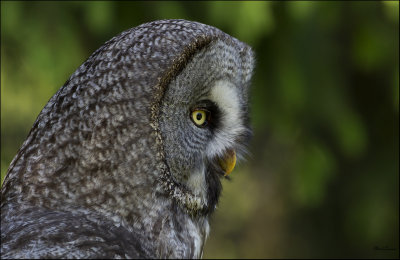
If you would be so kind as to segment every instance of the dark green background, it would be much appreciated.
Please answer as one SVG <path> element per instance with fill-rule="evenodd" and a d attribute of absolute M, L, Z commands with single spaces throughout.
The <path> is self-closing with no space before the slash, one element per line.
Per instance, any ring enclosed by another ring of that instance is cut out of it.
<path fill-rule="evenodd" d="M 206 244 L 205 257 L 241 258 L 330 257 L 399 258 L 399 49 L 399 1 L 380 2 L 260 2 L 47 2 L 1 2 L 1 7 L 1 175 L 3 179 L 10 162 L 27 135 L 35 119 L 48 100 L 86 58 L 107 40 L 124 30 L 152 20 L 170 18 L 181 18 L 210 24 L 253 46 L 257 60 L 251 98 L 251 114 L 254 131 L 248 161 L 240 164 L 232 174 L 232 181 L 223 181 L 224 189 L 218 211 L 211 219 L 211 234 Z"/>

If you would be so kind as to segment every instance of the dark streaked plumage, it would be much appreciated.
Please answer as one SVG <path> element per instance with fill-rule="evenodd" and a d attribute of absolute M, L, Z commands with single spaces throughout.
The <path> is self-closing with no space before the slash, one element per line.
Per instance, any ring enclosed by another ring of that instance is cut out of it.
<path fill-rule="evenodd" d="M 236 150 L 239 154 L 248 138 L 248 89 L 253 68 L 253 55 L 250 47 L 211 26 L 183 20 L 162 20 L 141 25 L 123 32 L 107 42 L 88 58 L 49 101 L 40 113 L 29 134 L 10 166 L 1 191 L 1 258 L 8 258 L 144 258 L 200 258 L 203 246 L 209 231 L 208 218 L 216 206 L 221 189 L 220 179 L 224 174 L 219 161 L 227 151 Z M 212 112 L 212 122 L 205 127 L 196 126 L 190 116 L 191 111 L 206 101 Z"/>

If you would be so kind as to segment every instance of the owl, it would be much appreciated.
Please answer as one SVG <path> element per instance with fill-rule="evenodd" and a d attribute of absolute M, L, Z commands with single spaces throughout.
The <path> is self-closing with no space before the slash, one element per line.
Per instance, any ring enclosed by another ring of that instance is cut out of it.
<path fill-rule="evenodd" d="M 203 247 L 210 230 L 208 219 L 215 209 L 221 192 L 221 181 L 232 171 L 237 159 L 242 157 L 251 134 L 248 103 L 250 83 L 254 66 L 254 54 L 249 46 L 211 26 L 184 20 L 158 20 L 125 31 L 108 41 L 92 54 L 70 77 L 45 106 L 37 118 L 27 138 L 10 165 L 1 190 L 1 258 L 202 258 Z"/>

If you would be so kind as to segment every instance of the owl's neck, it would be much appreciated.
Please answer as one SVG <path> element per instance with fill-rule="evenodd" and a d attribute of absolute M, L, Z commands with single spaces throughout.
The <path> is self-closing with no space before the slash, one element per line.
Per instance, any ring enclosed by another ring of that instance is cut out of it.
<path fill-rule="evenodd" d="M 202 258 L 202 250 L 209 231 L 208 218 L 204 215 L 192 216 L 172 197 L 167 194 L 158 179 L 151 175 L 137 175 L 142 177 L 132 182 L 117 182 L 112 185 L 114 193 L 108 193 L 109 188 L 107 182 L 103 181 L 103 189 L 99 191 L 87 184 L 84 179 L 79 180 L 87 190 L 79 196 L 68 193 L 63 193 L 60 185 L 60 190 L 54 187 L 52 193 L 57 193 L 59 200 L 53 200 L 51 195 L 34 197 L 31 193 L 19 194 L 16 198 L 19 202 L 23 201 L 30 205 L 36 205 L 59 211 L 81 211 L 90 215 L 92 211 L 97 215 L 103 216 L 112 221 L 117 226 L 122 226 L 136 235 L 150 243 L 149 248 L 153 249 L 154 257 L 161 258 Z M 116 176 L 127 175 L 127 172 L 114 172 Z M 17 188 L 19 184 L 12 177 L 9 184 L 15 183 Z M 36 190 L 36 186 L 32 184 L 32 188 Z M 14 176 L 20 175 L 14 172 Z"/>
<path fill-rule="evenodd" d="M 161 258 L 201 258 L 204 245 L 209 233 L 209 226 L 208 217 L 203 215 L 195 216 L 191 215 L 172 198 L 168 196 L 162 191 L 163 187 L 155 184 L 153 189 L 141 189 L 136 194 L 137 200 L 131 203 L 132 207 L 129 211 L 105 212 L 103 214 L 108 216 L 117 226 L 121 225 L 130 231 L 134 234 L 141 234 L 151 244 L 150 247 L 155 251 L 152 257 Z"/>
<path fill-rule="evenodd" d="M 161 258 L 174 258 L 179 259 L 184 258 L 188 259 L 201 258 L 204 245 L 209 233 L 209 227 L 208 218 L 203 216 L 199 217 L 191 217 L 179 206 L 175 202 L 171 203 L 169 198 L 168 200 L 161 199 L 159 204 L 164 205 L 157 209 L 153 208 L 148 211 L 149 214 L 141 221 L 149 224 L 144 225 L 145 233 L 151 236 L 150 241 L 154 241 L 154 247 L 156 251 L 156 257 Z"/>

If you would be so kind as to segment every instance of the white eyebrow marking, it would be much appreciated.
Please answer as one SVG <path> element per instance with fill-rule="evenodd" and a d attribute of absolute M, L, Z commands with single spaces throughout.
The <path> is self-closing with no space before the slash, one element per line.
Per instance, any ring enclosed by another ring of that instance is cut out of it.
<path fill-rule="evenodd" d="M 214 139 L 212 140 L 207 148 L 209 155 L 213 156 L 218 155 L 222 155 L 225 149 L 233 146 L 235 141 L 236 137 L 244 132 L 246 128 L 243 125 L 244 123 L 242 119 L 241 108 L 238 94 L 237 87 L 230 82 L 225 80 L 220 80 L 222 81 L 217 81 L 211 90 L 209 97 L 211 101 L 215 102 L 221 112 L 221 125 L 215 133 Z"/>

